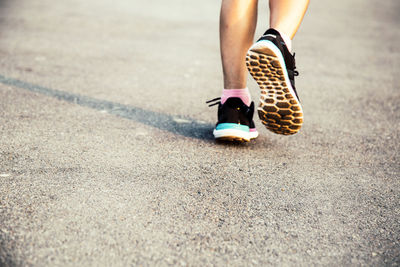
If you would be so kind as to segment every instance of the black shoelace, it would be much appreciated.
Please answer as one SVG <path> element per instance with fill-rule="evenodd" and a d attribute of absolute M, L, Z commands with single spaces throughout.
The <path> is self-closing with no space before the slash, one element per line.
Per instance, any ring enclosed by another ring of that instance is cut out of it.
<path fill-rule="evenodd" d="M 299 76 L 299 72 L 296 70 L 295 57 L 295 53 L 293 53 L 293 67 L 294 65 L 293 72 L 294 76 Z"/>
<path fill-rule="evenodd" d="M 221 97 L 217 97 L 219 98 L 215 98 L 211 100 L 206 101 L 206 104 L 210 104 L 207 106 L 211 107 L 215 105 L 217 105 L 221 103 Z"/>

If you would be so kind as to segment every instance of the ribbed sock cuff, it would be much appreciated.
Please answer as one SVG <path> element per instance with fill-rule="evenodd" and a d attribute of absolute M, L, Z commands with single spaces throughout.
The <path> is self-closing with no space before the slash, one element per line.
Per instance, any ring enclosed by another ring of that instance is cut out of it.
<path fill-rule="evenodd" d="M 231 97 L 236 97 L 240 98 L 243 102 L 245 104 L 248 106 L 250 106 L 251 102 L 251 97 L 248 88 L 246 87 L 247 88 L 239 89 L 224 89 L 221 97 L 221 101 L 222 105 L 226 100 Z"/>

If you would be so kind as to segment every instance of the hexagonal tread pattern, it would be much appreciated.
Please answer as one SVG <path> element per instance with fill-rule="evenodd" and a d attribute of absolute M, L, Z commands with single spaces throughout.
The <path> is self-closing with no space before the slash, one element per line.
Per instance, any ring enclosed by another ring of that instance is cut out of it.
<path fill-rule="evenodd" d="M 260 53 L 253 51 L 248 51 L 246 58 L 246 64 L 249 71 L 258 84 L 261 90 L 260 103 L 258 109 L 259 118 L 266 127 L 268 129 L 277 134 L 290 135 L 297 133 L 301 128 L 303 121 L 303 115 L 301 107 L 296 97 L 291 94 L 287 86 L 287 82 L 283 73 L 283 70 L 278 58 L 271 50 L 269 54 Z"/>

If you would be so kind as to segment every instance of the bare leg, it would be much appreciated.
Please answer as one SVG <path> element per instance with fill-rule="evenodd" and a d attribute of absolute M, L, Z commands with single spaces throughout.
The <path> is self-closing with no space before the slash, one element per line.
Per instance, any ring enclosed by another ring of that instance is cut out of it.
<path fill-rule="evenodd" d="M 292 39 L 297 31 L 303 18 L 309 3 L 309 0 L 269 0 L 270 14 L 270 27 L 275 29 Z"/>
<path fill-rule="evenodd" d="M 245 57 L 247 51 L 253 42 L 254 35 L 257 19 L 257 8 L 258 0 L 222 0 L 222 3 L 220 17 L 220 45 L 225 89 L 239 89 L 246 88 L 247 76 L 247 69 L 245 63 Z"/>

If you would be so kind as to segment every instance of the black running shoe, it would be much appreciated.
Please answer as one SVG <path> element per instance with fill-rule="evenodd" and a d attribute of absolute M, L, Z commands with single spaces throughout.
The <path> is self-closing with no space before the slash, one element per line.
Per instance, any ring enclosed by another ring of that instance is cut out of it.
<path fill-rule="evenodd" d="M 269 29 L 265 33 L 257 42 L 250 47 L 246 57 L 246 64 L 249 71 L 258 84 L 261 90 L 260 101 L 258 109 L 259 117 L 266 128 L 278 134 L 289 135 L 297 133 L 301 128 L 303 121 L 303 111 L 295 88 L 294 77 L 299 73 L 296 71 L 294 54 L 290 53 L 279 32 L 273 29 Z"/>
<path fill-rule="evenodd" d="M 247 142 L 257 137 L 258 135 L 253 119 L 254 111 L 254 102 L 252 102 L 250 106 L 246 106 L 240 98 L 232 97 L 226 100 L 224 104 L 221 104 L 221 102 L 216 102 L 221 99 L 219 98 L 214 99 L 206 102 L 209 103 L 214 102 L 214 103 L 209 105 L 212 106 L 218 104 L 218 121 L 215 128 L 213 132 L 214 136 L 217 140 L 234 141 L 245 141 Z"/>

